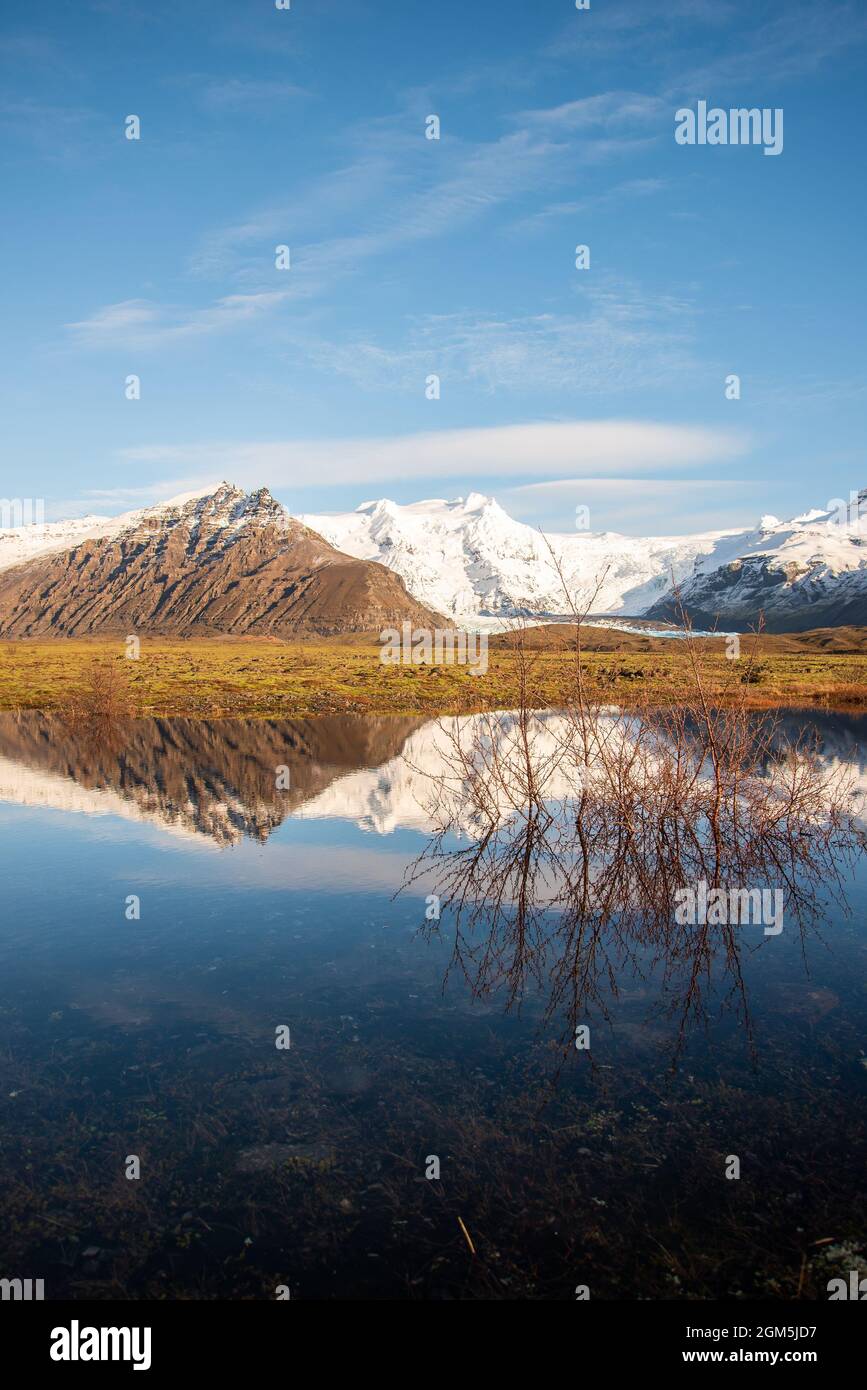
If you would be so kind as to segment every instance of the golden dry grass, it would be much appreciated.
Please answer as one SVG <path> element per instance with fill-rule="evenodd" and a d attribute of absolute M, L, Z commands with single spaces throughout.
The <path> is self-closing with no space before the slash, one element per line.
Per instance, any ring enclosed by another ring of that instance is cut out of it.
<path fill-rule="evenodd" d="M 131 709 L 142 714 L 201 716 L 303 716 L 330 713 L 436 713 L 456 710 L 510 707 L 519 699 L 519 672 L 516 651 L 502 638 L 491 644 L 487 674 L 473 676 L 464 666 L 383 666 L 374 640 L 284 642 L 275 640 L 143 640 L 140 661 L 128 661 L 119 639 L 0 642 L 0 709 L 63 708 L 91 683 L 95 665 L 116 663 L 128 688 Z M 778 639 L 768 638 L 750 670 L 747 694 L 754 707 L 782 704 L 815 704 L 841 708 L 867 706 L 867 654 L 772 650 Z M 674 703 L 689 681 L 683 644 L 672 641 L 648 651 L 621 649 L 585 651 L 584 664 L 589 695 L 628 706 L 638 700 L 662 704 Z M 558 705 L 569 691 L 573 672 L 571 653 L 565 648 L 545 647 L 532 651 L 534 696 L 540 705 Z M 744 693 L 741 677 L 747 674 L 748 661 L 727 661 L 720 641 L 704 646 L 702 661 L 709 694 L 724 702 Z"/>

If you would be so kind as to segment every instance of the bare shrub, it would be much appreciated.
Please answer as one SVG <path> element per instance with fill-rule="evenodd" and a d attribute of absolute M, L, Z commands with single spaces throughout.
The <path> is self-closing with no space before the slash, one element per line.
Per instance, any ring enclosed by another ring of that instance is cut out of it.
<path fill-rule="evenodd" d="M 105 730 L 133 714 L 135 702 L 126 667 L 127 663 L 122 659 L 114 660 L 95 659 L 86 670 L 82 684 L 72 690 L 61 706 L 60 713 L 65 722 L 79 730 Z"/>

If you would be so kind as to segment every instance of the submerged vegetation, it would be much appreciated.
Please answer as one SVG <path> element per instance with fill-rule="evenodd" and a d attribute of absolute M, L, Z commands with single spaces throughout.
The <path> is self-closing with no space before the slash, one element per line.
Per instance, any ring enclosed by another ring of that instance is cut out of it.
<path fill-rule="evenodd" d="M 49 1023 L 6 1015 L 9 1050 L 0 1055 L 0 1110 L 6 1135 L 0 1171 L 7 1267 L 40 1271 L 55 1299 L 274 1299 L 276 1285 L 289 1284 L 293 1299 L 573 1300 L 576 1283 L 589 1284 L 594 1299 L 825 1298 L 827 1277 L 863 1265 L 865 1129 L 852 1123 L 853 1093 L 828 1081 L 845 1073 L 849 1038 L 838 1008 L 811 1054 L 812 1022 L 780 1006 L 759 1076 L 737 1046 L 723 1040 L 709 1072 L 671 1077 L 654 1065 L 651 1033 L 638 1048 L 607 1043 L 608 1067 L 572 1069 L 555 1092 L 549 1085 L 553 1061 L 547 1045 L 507 1036 L 469 1013 L 440 1015 L 450 1041 L 433 1052 L 425 1031 L 408 1032 L 385 991 L 333 986 L 320 997 L 333 1016 L 316 1023 L 302 997 L 291 1000 L 309 1035 L 287 1072 L 264 1059 L 256 1032 L 200 1019 L 110 1030 L 67 1010 Z M 754 1181 L 727 1182 L 721 1177 L 733 1140 L 747 1152 Z M 147 1182 L 126 1182 L 121 1161 L 131 1145 L 146 1163 Z M 338 1012 L 357 1007 L 363 1041 L 354 1046 L 336 1022 Z M 442 1181 L 424 1181 L 426 1154 L 442 1155 Z M 801 1082 L 782 1084 L 796 1055 L 805 1059 Z"/>

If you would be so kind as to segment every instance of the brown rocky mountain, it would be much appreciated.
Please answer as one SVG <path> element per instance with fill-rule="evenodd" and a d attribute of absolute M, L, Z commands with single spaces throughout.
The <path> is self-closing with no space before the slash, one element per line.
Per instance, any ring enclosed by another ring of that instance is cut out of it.
<path fill-rule="evenodd" d="M 249 495 L 225 482 L 213 492 L 138 512 L 107 534 L 78 542 L 73 548 L 32 559 L 0 573 L 0 638 L 146 633 L 178 636 L 331 634 L 380 630 L 408 621 L 427 627 L 446 626 L 444 619 L 410 597 L 401 578 L 378 563 L 347 557 L 293 517 L 264 489 Z"/>

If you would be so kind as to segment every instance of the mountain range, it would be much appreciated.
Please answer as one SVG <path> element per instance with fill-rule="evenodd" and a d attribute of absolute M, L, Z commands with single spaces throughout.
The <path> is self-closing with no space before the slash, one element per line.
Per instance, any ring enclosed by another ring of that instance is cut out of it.
<path fill-rule="evenodd" d="M 768 631 L 803 631 L 812 627 L 867 623 L 867 546 L 862 532 L 867 490 L 841 512 L 815 509 L 784 522 L 767 515 L 753 529 L 709 531 L 686 536 L 642 537 L 583 532 L 545 534 L 508 516 L 495 500 L 476 493 L 451 501 L 435 499 L 402 506 L 386 499 L 365 502 L 352 512 L 290 516 L 265 488 L 249 493 L 227 483 L 114 518 L 95 516 L 0 531 L 0 637 L 23 637 L 141 631 L 178 635 L 220 633 L 251 635 L 368 632 L 409 621 L 419 625 L 494 628 L 520 617 L 549 620 L 568 615 L 572 607 L 612 620 L 677 621 L 681 602 L 697 627 L 749 630 L 763 611 Z"/>
<path fill-rule="evenodd" d="M 695 627 L 750 631 L 763 611 L 767 630 L 778 632 L 867 622 L 867 489 L 847 509 L 809 511 L 786 522 L 767 515 L 752 529 L 709 531 L 683 536 L 637 537 L 610 532 L 545 534 L 511 518 L 494 500 L 477 494 L 455 501 L 433 500 L 402 507 L 390 501 L 367 502 L 347 514 L 302 516 L 303 521 L 347 553 L 381 561 L 402 576 L 416 598 L 451 615 L 458 624 L 484 625 L 485 620 L 518 616 L 553 617 L 573 611 L 566 601 L 566 590 L 579 613 L 678 623 L 682 602 Z"/>

